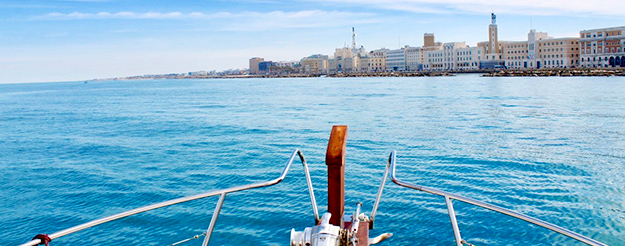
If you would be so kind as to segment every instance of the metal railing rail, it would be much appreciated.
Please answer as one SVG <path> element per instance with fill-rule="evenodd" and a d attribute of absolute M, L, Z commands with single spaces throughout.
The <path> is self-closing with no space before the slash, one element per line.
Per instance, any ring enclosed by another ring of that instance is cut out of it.
<path fill-rule="evenodd" d="M 48 235 L 52 240 L 92 227 L 105 223 L 148 211 L 173 205 L 213 196 L 220 195 L 219 201 L 211 219 L 211 222 L 207 231 L 203 246 L 207 245 L 224 201 L 226 194 L 241 191 L 257 188 L 271 186 L 280 183 L 286 176 L 290 167 L 296 156 L 299 156 L 302 163 L 305 174 L 312 207 L 316 223 L 320 220 L 309 171 L 308 166 L 302 152 L 296 148 L 291 155 L 286 165 L 281 174 L 278 178 L 268 181 L 211 191 L 205 193 L 184 197 L 150 205 L 138 208 L 99 219 L 95 220 L 76 226 Z M 34 239 L 19 246 L 33 246 L 42 243 L 40 239 Z"/>
<path fill-rule="evenodd" d="M 467 203 L 516 218 L 530 223 L 553 231 L 589 245 L 598 246 L 606 246 L 606 244 L 555 225 L 526 215 L 477 200 L 436 189 L 408 183 L 398 179 L 395 174 L 396 168 L 396 152 L 394 149 L 389 156 L 388 164 L 387 164 L 381 185 L 379 189 L 373 209 L 370 218 L 372 226 L 373 224 L 381 196 L 388 174 L 390 167 L 391 179 L 394 183 L 400 186 L 417 190 L 436 195 L 443 196 L 445 199 L 457 246 L 461 246 L 465 242 L 461 237 L 455 214 L 453 207 L 452 199 Z"/>

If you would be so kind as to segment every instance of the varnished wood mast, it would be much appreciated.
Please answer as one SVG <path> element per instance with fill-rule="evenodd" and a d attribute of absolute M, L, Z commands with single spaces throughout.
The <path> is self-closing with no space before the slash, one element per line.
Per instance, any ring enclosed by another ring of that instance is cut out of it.
<path fill-rule="evenodd" d="M 347 126 L 343 125 L 333 126 L 330 137 L 326 154 L 326 163 L 328 170 L 328 212 L 332 214 L 330 221 L 331 224 L 342 227 L 342 219 L 344 212 L 345 188 L 345 160 L 347 133 Z"/>

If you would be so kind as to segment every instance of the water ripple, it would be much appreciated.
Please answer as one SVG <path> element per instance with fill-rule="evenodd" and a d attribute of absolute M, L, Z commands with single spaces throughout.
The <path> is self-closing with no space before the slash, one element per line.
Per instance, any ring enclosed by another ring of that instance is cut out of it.
<path fill-rule="evenodd" d="M 367 78 L 274 80 L 270 79 L 122 81 L 13 85 L 0 85 L 0 196 L 0 245 L 20 244 L 38 233 L 51 233 L 108 215 L 166 200 L 222 188 L 270 180 L 279 176 L 291 152 L 297 148 L 303 151 L 309 164 L 320 211 L 326 211 L 325 149 L 332 124 L 349 124 L 346 165 L 346 213 L 353 212 L 358 201 L 366 214 L 371 210 L 389 152 L 394 149 L 398 151 L 398 177 L 408 182 L 438 188 L 518 211 L 573 230 L 612 245 L 621 245 L 625 234 L 625 169 L 622 138 L 625 134 L 624 83 L 606 78 L 503 78 L 495 80 L 473 76 L 458 76 L 450 78 Z M 301 165 L 296 162 L 286 179 L 280 185 L 228 195 L 211 242 L 216 245 L 285 245 L 291 228 L 299 230 L 312 225 L 313 217 Z M 109 245 L 165 245 L 199 234 L 208 227 L 218 197 L 212 197 L 141 214 L 86 230 L 54 241 L 60 244 L 78 245 L 105 242 Z M 406 189 L 387 183 L 372 235 L 388 232 L 396 234 L 386 243 L 390 245 L 453 245 L 453 235 L 443 198 Z M 573 241 L 532 225 L 460 202 L 454 202 L 463 238 L 476 245 L 572 245 Z"/>

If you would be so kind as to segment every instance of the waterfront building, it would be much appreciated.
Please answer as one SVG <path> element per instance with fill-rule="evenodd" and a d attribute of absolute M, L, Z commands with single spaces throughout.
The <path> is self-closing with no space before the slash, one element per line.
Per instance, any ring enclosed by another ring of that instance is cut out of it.
<path fill-rule="evenodd" d="M 339 73 L 348 72 L 346 73 L 352 72 L 353 69 L 358 67 L 356 61 L 358 60 L 354 59 L 354 54 L 350 48 L 346 47 L 342 48 L 339 48 L 335 49 L 334 56 L 334 65 L 337 66 L 333 69 L 338 73 Z"/>
<path fill-rule="evenodd" d="M 258 63 L 258 70 L 257 74 L 271 74 L 272 67 L 275 67 L 275 63 L 271 61 L 263 61 Z"/>
<path fill-rule="evenodd" d="M 436 42 L 434 33 L 424 33 L 423 47 L 412 47 L 407 45 L 398 49 L 380 49 L 367 53 L 362 46 L 358 47 L 356 43 L 356 34 L 352 27 L 352 43 L 351 48 L 347 47 L 336 49 L 333 57 L 326 59 L 327 69 L 323 71 L 323 64 L 319 63 L 315 64 L 306 59 L 301 60 L 305 65 L 303 71 L 315 73 L 343 73 L 393 71 L 466 71 L 484 69 L 531 69 L 554 68 L 597 67 L 625 67 L 625 26 L 580 31 L 580 37 L 552 38 L 547 33 L 530 30 L 527 36 L 527 40 L 519 41 L 499 41 L 495 14 L 491 12 L 491 22 L 488 28 L 488 41 L 479 42 L 476 47 L 470 47 L 464 42 Z M 251 72 L 253 64 L 250 59 Z"/>
<path fill-rule="evenodd" d="M 491 69 L 496 68 L 503 67 L 505 66 L 505 62 L 503 60 L 503 53 L 488 53 L 488 47 L 490 46 L 489 42 L 480 42 L 476 45 L 485 51 L 485 54 L 481 58 L 479 68 L 482 69 Z M 505 43 L 500 41 L 498 43 L 499 50 L 502 51 Z"/>
<path fill-rule="evenodd" d="M 188 75 L 191 76 L 207 76 L 209 73 L 206 71 L 196 71 L 194 72 L 188 72 Z"/>
<path fill-rule="evenodd" d="M 511 42 L 505 42 L 503 46 L 503 58 L 505 65 L 507 69 L 524 69 L 531 68 L 535 62 L 531 63 L 530 61 L 529 48 L 528 41 L 513 41 Z"/>
<path fill-rule="evenodd" d="M 550 38 L 546 32 L 537 32 L 533 29 L 528 33 L 527 50 L 527 67 L 524 68 L 532 69 L 541 68 L 538 60 L 540 56 L 539 53 L 539 46 L 538 42 L 541 40 Z"/>
<path fill-rule="evenodd" d="M 256 57 L 249 59 L 249 73 L 252 74 L 258 74 L 259 72 L 259 63 L 264 61 L 264 58 Z"/>
<path fill-rule="evenodd" d="M 390 71 L 404 71 L 406 70 L 405 49 L 406 48 L 402 48 L 398 49 L 390 50 L 386 53 L 386 62 L 387 70 Z"/>
<path fill-rule="evenodd" d="M 338 73 L 337 68 L 338 66 L 335 58 L 333 57 L 328 59 L 328 66 L 327 70 L 329 74 L 334 74 Z"/>
<path fill-rule="evenodd" d="M 423 69 L 423 55 L 422 48 L 420 47 L 415 47 L 405 46 L 404 50 L 405 56 L 406 70 L 409 71 L 419 71 Z"/>
<path fill-rule="evenodd" d="M 381 72 L 386 70 L 386 62 L 385 55 L 388 50 L 386 49 L 382 49 L 378 50 L 372 51 L 365 55 L 360 57 L 359 66 L 359 72 L 369 73 L 374 72 Z"/>
<path fill-rule="evenodd" d="M 550 37 L 547 33 L 530 30 L 527 41 L 504 42 L 503 49 L 503 58 L 506 68 L 511 69 L 529 69 L 552 68 L 571 68 L 579 66 L 579 38 L 574 37 L 568 38 L 556 38 Z"/>
<path fill-rule="evenodd" d="M 580 38 L 574 37 L 572 38 L 555 38 L 543 39 L 538 41 L 538 55 L 537 68 L 572 68 L 580 66 L 579 47 L 579 42 Z"/>
<path fill-rule="evenodd" d="M 340 49 L 336 49 L 332 64 L 335 66 L 333 70 L 339 73 L 350 73 L 359 72 L 361 65 L 362 61 L 361 61 L 363 57 L 367 57 L 367 53 L 364 52 L 364 48 L 356 49 L 355 53 L 353 49 L 345 48 Z"/>
<path fill-rule="evenodd" d="M 374 72 L 380 72 L 385 71 L 387 70 L 386 57 L 387 52 L 388 54 L 389 49 L 383 48 L 375 50 L 374 50 L 370 52 L 371 56 L 377 58 L 373 61 L 377 61 L 377 63 L 374 63 Z"/>
<path fill-rule="evenodd" d="M 329 59 L 327 55 L 324 55 L 319 54 L 315 55 L 312 55 L 308 57 L 303 58 L 301 61 L 301 65 L 302 73 L 309 74 L 327 74 L 328 72 L 328 61 Z"/>
<path fill-rule="evenodd" d="M 625 67 L 625 26 L 621 26 L 619 27 L 613 27 L 596 29 L 584 30 L 580 31 L 580 63 L 582 67 Z"/>
<path fill-rule="evenodd" d="M 420 59 L 422 70 L 442 70 L 443 56 L 443 44 L 440 42 L 435 42 L 435 37 L 433 33 L 424 33 L 424 44 L 421 50 Z"/>
<path fill-rule="evenodd" d="M 363 46 L 358 47 L 356 43 L 356 35 L 355 30 L 356 29 L 352 28 L 352 48 L 347 47 L 339 48 L 335 49 L 334 57 L 328 60 L 329 72 L 334 73 L 349 73 L 358 72 L 360 67 L 360 58 L 367 56 L 367 52 Z"/>
<path fill-rule="evenodd" d="M 465 42 L 451 42 L 447 43 L 443 43 L 443 70 L 457 70 L 458 57 L 457 49 L 464 48 L 468 47 Z"/>
<path fill-rule="evenodd" d="M 444 63 L 444 53 L 443 49 L 428 49 L 430 50 L 425 50 L 424 54 L 425 64 L 423 65 L 423 69 L 426 70 L 436 70 L 438 71 L 443 70 Z"/>
<path fill-rule="evenodd" d="M 295 68 L 301 65 L 300 61 L 277 61 L 279 62 L 274 62 L 274 64 L 276 67 L 285 68 Z"/>
<path fill-rule="evenodd" d="M 455 48 L 454 52 L 456 53 L 455 68 L 454 70 L 466 71 L 469 70 L 475 70 L 479 69 L 479 63 L 484 53 L 483 49 L 479 47 L 471 47 L 468 46 L 464 47 Z"/>

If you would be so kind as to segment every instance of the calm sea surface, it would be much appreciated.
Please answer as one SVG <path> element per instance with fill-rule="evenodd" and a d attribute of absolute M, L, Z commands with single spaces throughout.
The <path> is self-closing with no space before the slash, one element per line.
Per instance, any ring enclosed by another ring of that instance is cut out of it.
<path fill-rule="evenodd" d="M 302 150 L 310 165 L 315 190 L 321 213 L 327 210 L 325 151 L 332 124 L 349 125 L 346 174 L 346 213 L 353 213 L 357 202 L 363 202 L 363 212 L 370 213 L 390 150 L 398 150 L 398 177 L 408 182 L 437 188 L 482 200 L 556 224 L 612 245 L 625 245 L 625 80 L 621 78 L 482 78 L 474 74 L 440 78 L 344 78 L 115 81 L 0 85 L 0 245 L 13 245 L 25 242 L 38 233 L 53 233 L 79 224 L 141 206 L 221 188 L 269 180 L 278 177 L 292 151 L 297 148 Z M 228 195 L 210 245 L 288 245 L 290 228 L 301 230 L 312 225 L 313 215 L 301 165 L 297 163 L 282 184 Z M 137 215 L 76 233 L 53 241 L 51 245 L 165 245 L 199 234 L 208 227 L 218 196 Z M 371 235 L 391 232 L 395 235 L 382 245 L 453 245 L 454 239 L 443 198 L 406 189 L 388 182 Z M 582 245 L 574 241 L 541 228 L 456 201 L 455 206 L 463 238 L 476 245 Z M 201 245 L 200 239 L 183 245 Z"/>

